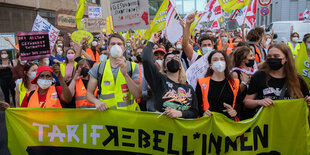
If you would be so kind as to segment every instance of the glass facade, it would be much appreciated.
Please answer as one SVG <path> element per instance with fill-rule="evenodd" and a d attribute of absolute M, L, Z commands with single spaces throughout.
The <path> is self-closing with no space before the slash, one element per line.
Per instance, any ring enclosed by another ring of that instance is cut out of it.
<path fill-rule="evenodd" d="M 197 10 L 199 12 L 203 11 L 206 4 L 208 0 L 175 0 L 178 12 L 183 15 L 187 14 L 192 11 L 195 10 Z M 161 5 L 163 1 L 164 0 L 149 0 L 149 9 L 151 18 L 154 17 L 157 11 Z"/>

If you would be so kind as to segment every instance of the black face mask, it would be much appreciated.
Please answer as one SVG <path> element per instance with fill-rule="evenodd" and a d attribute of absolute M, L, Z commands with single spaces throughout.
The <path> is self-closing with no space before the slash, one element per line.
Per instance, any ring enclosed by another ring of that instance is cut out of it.
<path fill-rule="evenodd" d="M 137 55 L 136 57 L 138 62 L 142 62 L 142 60 L 141 55 Z"/>
<path fill-rule="evenodd" d="M 253 69 L 254 61 L 255 60 L 248 60 L 248 63 L 244 64 L 248 67 L 252 67 Z"/>
<path fill-rule="evenodd" d="M 173 59 L 167 63 L 167 67 L 169 72 L 174 73 L 178 71 L 180 66 L 179 62 L 177 60 Z"/>
<path fill-rule="evenodd" d="M 282 59 L 278 58 L 268 58 L 267 61 L 267 63 L 272 70 L 278 70 L 283 66 L 282 61 Z"/>
<path fill-rule="evenodd" d="M 85 77 L 88 75 L 89 69 L 88 69 L 85 67 L 84 66 L 81 70 L 80 76 L 81 74 L 84 78 Z"/>

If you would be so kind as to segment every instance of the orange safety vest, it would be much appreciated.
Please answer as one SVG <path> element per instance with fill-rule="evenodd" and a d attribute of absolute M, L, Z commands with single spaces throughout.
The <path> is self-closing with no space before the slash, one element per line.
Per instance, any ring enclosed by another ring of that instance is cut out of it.
<path fill-rule="evenodd" d="M 257 62 L 261 62 L 262 60 L 260 59 L 262 59 L 260 51 L 256 45 L 254 44 L 253 43 L 255 50 L 255 61 Z"/>
<path fill-rule="evenodd" d="M 207 76 L 209 77 L 198 79 L 199 84 L 201 88 L 203 99 L 203 110 L 206 111 L 208 110 L 210 106 L 209 104 L 208 97 L 210 82 L 211 76 Z M 236 98 L 238 93 L 239 87 L 239 81 L 238 79 L 234 79 L 235 84 L 233 85 L 229 82 L 230 85 L 234 95 L 234 98 L 232 108 L 236 107 L 235 106 Z"/>
<path fill-rule="evenodd" d="M 142 86 L 142 80 L 143 82 L 142 78 L 141 65 L 141 63 L 138 63 L 139 68 L 140 72 L 140 82 Z M 141 98 L 137 98 L 139 99 L 136 99 L 136 101 L 138 104 L 141 103 Z"/>
<path fill-rule="evenodd" d="M 227 55 L 228 55 L 233 51 L 234 47 L 233 43 L 229 43 L 228 47 L 226 51 Z"/>
<path fill-rule="evenodd" d="M 218 43 L 217 50 L 221 50 L 222 46 L 222 43 L 221 38 L 222 37 L 218 36 Z"/>
<path fill-rule="evenodd" d="M 87 54 L 90 55 L 91 55 L 91 60 L 94 61 L 99 61 L 99 58 L 100 56 L 97 50 L 96 53 L 96 57 L 95 57 L 91 48 L 87 48 L 86 51 Z"/>
<path fill-rule="evenodd" d="M 45 104 L 43 108 L 62 108 L 55 86 L 50 86 L 46 96 Z M 41 108 L 41 106 L 39 102 L 39 98 L 38 93 L 39 88 L 37 88 L 34 92 L 30 98 L 28 102 L 28 108 Z M 29 96 L 30 92 L 29 93 L 28 91 L 27 96 Z"/>
<path fill-rule="evenodd" d="M 75 98 L 76 108 L 95 108 L 95 105 L 90 102 L 87 100 L 86 99 L 86 95 L 87 91 L 82 80 L 83 79 L 79 79 L 76 83 L 75 88 Z M 97 96 L 97 91 L 96 92 L 95 90 L 94 95 Z"/>

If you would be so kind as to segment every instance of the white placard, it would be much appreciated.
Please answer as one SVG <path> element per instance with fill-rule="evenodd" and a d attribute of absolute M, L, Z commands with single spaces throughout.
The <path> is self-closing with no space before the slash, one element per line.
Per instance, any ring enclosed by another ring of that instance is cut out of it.
<path fill-rule="evenodd" d="M 48 31 L 49 33 L 49 37 L 50 49 L 51 53 L 53 49 L 58 37 L 60 31 L 55 27 L 52 25 L 46 20 L 39 15 L 38 14 L 34 22 L 34 24 L 32 30 L 33 31 Z"/>
<path fill-rule="evenodd" d="M 93 7 L 89 6 L 88 9 L 88 17 L 91 18 L 102 18 L 102 14 L 101 7 Z"/>
<path fill-rule="evenodd" d="M 148 29 L 150 24 L 149 19 L 149 5 L 147 0 L 111 0 L 110 2 L 111 14 L 113 19 L 113 23 L 114 31 L 118 32 L 130 30 L 129 29 L 135 30 L 140 29 Z"/>

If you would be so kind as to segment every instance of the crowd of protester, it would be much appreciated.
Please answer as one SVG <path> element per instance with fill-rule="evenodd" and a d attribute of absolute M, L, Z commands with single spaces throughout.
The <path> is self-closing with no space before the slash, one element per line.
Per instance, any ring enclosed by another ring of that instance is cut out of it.
<path fill-rule="evenodd" d="M 17 52 L 14 59 L 9 58 L 10 51 L 1 50 L 0 82 L 5 101 L 1 101 L 1 110 L 12 107 L 69 108 L 95 108 L 102 112 L 108 109 L 118 109 L 140 111 L 160 112 L 172 118 L 197 118 L 217 112 L 225 115 L 229 118 L 236 121 L 252 118 L 260 107 L 266 107 L 274 105 L 274 100 L 304 98 L 310 107 L 309 91 L 306 82 L 296 71 L 295 60 L 300 48 L 298 40 L 302 39 L 306 45 L 308 54 L 310 51 L 310 34 L 302 36 L 295 32 L 291 34 L 291 41 L 287 43 L 273 41 L 274 35 L 266 32 L 263 27 L 254 27 L 245 35 L 243 25 L 240 31 L 211 30 L 204 28 L 190 32 L 190 27 L 195 18 L 195 13 L 187 17 L 183 27 L 183 36 L 176 44 L 171 44 L 161 32 L 152 34 L 150 41 L 142 38 L 135 38 L 131 31 L 125 41 L 123 36 L 117 33 L 111 34 L 106 33 L 94 34 L 94 40 L 88 45 L 89 38 L 83 38 L 79 44 L 71 41 L 70 37 L 59 36 L 49 58 L 45 58 L 38 60 L 22 61 L 19 54 L 18 45 L 14 46 Z M 209 67 L 208 67 L 204 78 L 197 79 L 197 84 L 194 89 L 187 81 L 186 70 L 206 54 Z M 65 46 L 65 42 L 71 43 Z M 7 41 L 11 42 L 7 37 Z"/>

